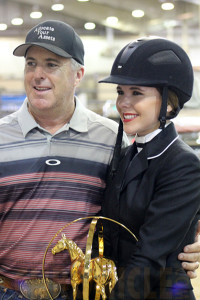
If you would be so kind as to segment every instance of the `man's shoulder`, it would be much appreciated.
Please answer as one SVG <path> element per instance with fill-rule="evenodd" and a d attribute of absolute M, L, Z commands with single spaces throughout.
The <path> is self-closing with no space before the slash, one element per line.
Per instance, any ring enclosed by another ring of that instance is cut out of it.
<path fill-rule="evenodd" d="M 116 135 L 118 131 L 118 123 L 115 121 L 100 115 L 100 114 L 94 112 L 88 109 L 86 109 L 86 112 L 89 120 L 94 123 L 98 123 L 98 124 L 107 128 L 114 132 Z"/>
<path fill-rule="evenodd" d="M 84 118 L 86 123 L 87 121 L 87 128 L 89 132 L 90 130 L 90 137 L 94 136 L 91 134 L 94 134 L 95 138 L 96 139 L 101 137 L 104 141 L 107 140 L 111 144 L 115 143 L 118 131 L 119 124 L 115 121 L 105 117 L 89 109 L 82 105 L 78 99 L 77 100 L 77 104 L 79 115 L 80 117 L 83 113 L 83 120 Z M 123 137 L 122 146 L 123 147 L 127 146 L 129 143 L 129 141 L 125 133 L 124 133 Z"/>
<path fill-rule="evenodd" d="M 0 126 L 9 125 L 13 123 L 14 121 L 16 124 L 17 120 L 17 112 L 13 112 L 15 113 L 12 113 L 2 117 L 1 119 L 0 117 Z"/>
<path fill-rule="evenodd" d="M 89 119 L 91 123 L 95 124 L 99 127 L 102 127 L 104 131 L 105 133 L 105 131 L 109 132 L 109 135 L 116 139 L 116 138 L 118 131 L 119 124 L 115 121 L 102 116 L 88 109 L 87 110 L 88 119 Z M 122 148 L 123 148 L 129 145 L 129 141 L 127 136 L 124 132 L 123 137 L 122 144 Z"/>

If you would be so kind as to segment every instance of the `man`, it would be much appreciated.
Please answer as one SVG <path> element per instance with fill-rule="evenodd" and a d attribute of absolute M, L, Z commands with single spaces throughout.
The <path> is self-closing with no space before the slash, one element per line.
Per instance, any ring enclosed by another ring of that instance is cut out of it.
<path fill-rule="evenodd" d="M 82 79 L 84 74 L 84 49 L 81 39 L 69 25 L 59 21 L 46 21 L 32 28 L 27 35 L 25 44 L 18 46 L 14 51 L 14 55 L 25 57 L 24 83 L 27 97 L 22 106 L 17 112 L 3 118 L 0 123 L 0 156 L 1 192 L 0 196 L 1 204 L 0 249 L 1 295 L 15 299 L 43 299 L 49 295 L 44 295 L 46 290 L 42 282 L 42 268 L 44 253 L 52 237 L 66 224 L 78 218 L 84 218 L 80 221 L 74 223 L 65 230 L 68 237 L 76 242 L 84 252 L 90 220 L 85 218 L 99 213 L 105 185 L 106 172 L 112 157 L 117 131 L 117 124 L 86 109 L 74 95 L 76 87 Z M 55 299 L 70 298 L 70 259 L 67 250 L 53 257 L 50 250 L 46 256 L 45 267 L 45 275 L 48 279 L 48 286 Z M 191 258 L 184 254 L 184 260 L 193 261 L 194 256 L 190 253 Z M 190 267 L 194 270 L 197 264 L 195 261 Z M 197 252 L 199 243 L 192 246 Z M 61 238 L 60 234 L 53 242 L 54 243 Z M 124 146 L 128 139 L 124 136 Z"/>

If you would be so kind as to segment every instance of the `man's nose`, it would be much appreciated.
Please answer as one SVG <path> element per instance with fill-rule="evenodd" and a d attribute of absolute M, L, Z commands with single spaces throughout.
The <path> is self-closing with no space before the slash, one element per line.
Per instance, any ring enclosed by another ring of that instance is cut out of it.
<path fill-rule="evenodd" d="M 45 71 L 43 67 L 41 66 L 36 66 L 35 70 L 34 75 L 36 79 L 44 79 L 45 77 Z"/>

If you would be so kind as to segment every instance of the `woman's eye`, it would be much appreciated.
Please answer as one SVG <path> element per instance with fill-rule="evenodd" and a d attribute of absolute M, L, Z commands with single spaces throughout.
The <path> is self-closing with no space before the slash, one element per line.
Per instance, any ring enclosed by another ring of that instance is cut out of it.
<path fill-rule="evenodd" d="M 138 96 L 136 95 L 141 95 L 141 93 L 137 91 L 133 91 L 133 95 Z"/>
<path fill-rule="evenodd" d="M 123 91 L 119 90 L 117 90 L 118 95 L 123 95 Z"/>

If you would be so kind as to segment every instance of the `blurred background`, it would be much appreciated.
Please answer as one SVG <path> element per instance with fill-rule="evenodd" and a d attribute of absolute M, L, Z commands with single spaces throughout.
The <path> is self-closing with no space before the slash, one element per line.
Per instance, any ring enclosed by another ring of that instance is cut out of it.
<path fill-rule="evenodd" d="M 19 108 L 25 97 L 23 78 L 24 58 L 14 57 L 12 53 L 14 48 L 23 42 L 28 31 L 37 24 L 48 19 L 56 19 L 64 21 L 73 26 L 82 39 L 85 47 L 85 76 L 77 90 L 77 94 L 82 102 L 89 108 L 107 117 L 118 121 L 119 117 L 115 107 L 116 91 L 116 85 L 98 84 L 98 80 L 109 74 L 115 56 L 124 45 L 138 37 L 150 35 L 160 36 L 174 41 L 184 48 L 191 60 L 193 65 L 195 76 L 194 90 L 192 99 L 185 107 L 174 121 L 177 129 L 182 139 L 194 148 L 200 157 L 200 0 L 173 0 L 169 1 L 159 0 L 39 0 L 25 0 L 0 0 L 0 116 L 10 113 Z"/>

